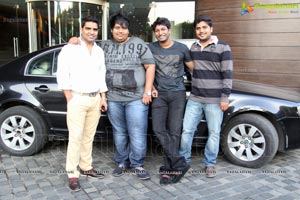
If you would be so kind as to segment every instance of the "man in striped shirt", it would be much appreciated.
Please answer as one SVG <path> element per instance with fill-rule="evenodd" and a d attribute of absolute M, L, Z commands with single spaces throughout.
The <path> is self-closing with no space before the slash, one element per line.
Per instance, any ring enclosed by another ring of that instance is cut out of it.
<path fill-rule="evenodd" d="M 229 103 L 228 99 L 231 92 L 232 84 L 232 76 L 233 66 L 231 50 L 228 44 L 220 40 L 215 36 L 212 35 L 213 30 L 212 21 L 209 17 L 200 15 L 195 19 L 194 24 L 195 32 L 196 36 L 199 40 L 194 43 L 191 47 L 191 55 L 194 62 L 194 69 L 192 75 L 192 90 L 185 111 L 183 126 L 183 131 L 181 141 L 180 154 L 183 155 L 188 163 L 190 162 L 192 140 L 197 127 L 203 116 L 205 116 L 208 128 L 208 139 L 205 147 L 204 158 L 205 170 L 206 176 L 210 178 L 216 175 L 215 165 L 219 149 L 219 145 L 221 126 L 224 111 L 228 110 Z"/>

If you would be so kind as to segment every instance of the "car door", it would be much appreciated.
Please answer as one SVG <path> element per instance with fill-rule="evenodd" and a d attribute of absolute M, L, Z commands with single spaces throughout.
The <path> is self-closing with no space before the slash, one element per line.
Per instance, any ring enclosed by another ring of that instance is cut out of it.
<path fill-rule="evenodd" d="M 25 82 L 26 86 L 31 93 L 40 103 L 45 110 L 50 120 L 49 121 L 52 130 L 56 132 L 63 132 L 67 131 L 66 118 L 66 100 L 61 90 L 58 90 L 56 78 L 57 60 L 58 55 L 60 51 L 60 47 L 59 49 L 51 50 L 43 53 L 35 57 L 28 62 L 25 72 Z"/>

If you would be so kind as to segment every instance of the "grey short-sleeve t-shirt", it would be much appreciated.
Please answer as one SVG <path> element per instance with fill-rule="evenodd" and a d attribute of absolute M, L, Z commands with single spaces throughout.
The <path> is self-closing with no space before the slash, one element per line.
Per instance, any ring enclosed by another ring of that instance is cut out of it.
<path fill-rule="evenodd" d="M 120 44 L 113 40 L 101 41 L 100 45 L 104 51 L 105 57 L 105 62 L 107 71 L 106 76 L 106 81 L 108 89 L 107 98 L 111 101 L 130 101 L 134 100 L 141 99 L 144 92 L 145 79 L 146 75 L 144 64 L 155 64 L 153 56 L 149 48 L 144 41 L 139 38 L 135 37 L 131 37 L 126 43 Z"/>
<path fill-rule="evenodd" d="M 189 50 L 186 45 L 183 44 L 176 41 L 174 43 L 171 47 L 167 48 L 162 48 L 158 42 L 153 42 L 148 45 L 154 57 L 156 64 L 156 71 L 154 85 L 158 91 L 180 91 L 185 90 L 184 79 L 183 77 L 184 73 L 184 63 L 192 61 L 191 55 Z"/>

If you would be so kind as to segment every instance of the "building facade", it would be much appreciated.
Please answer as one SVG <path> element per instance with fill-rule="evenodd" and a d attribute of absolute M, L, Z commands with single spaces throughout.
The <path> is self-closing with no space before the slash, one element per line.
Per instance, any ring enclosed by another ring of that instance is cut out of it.
<path fill-rule="evenodd" d="M 130 33 L 140 37 L 149 42 L 153 39 L 150 24 L 158 15 L 166 17 L 167 13 L 171 13 L 168 19 L 172 20 L 172 16 L 177 17 L 178 13 L 170 12 L 170 8 L 163 10 L 166 11 L 162 14 L 158 12 L 159 8 L 165 4 L 172 5 L 172 11 L 177 7 L 182 9 L 182 5 L 193 5 L 186 11 L 194 18 L 194 1 L 190 1 L 183 0 L 179 1 L 161 0 L 157 1 L 143 0 L 50 0 L 1 0 L 0 5 L 0 64 L 4 63 L 8 61 L 33 51 L 50 46 L 67 42 L 71 36 L 80 36 L 81 19 L 89 15 L 97 17 L 100 23 L 100 29 L 98 37 L 99 40 L 107 39 L 110 35 L 110 31 L 108 25 L 109 16 L 119 12 L 125 13 L 129 18 L 131 22 L 130 29 Z M 192 30 L 187 31 L 185 26 L 191 23 L 183 16 L 180 23 L 173 21 L 175 38 L 192 38 Z M 190 17 L 190 21 L 194 20 Z"/>
<path fill-rule="evenodd" d="M 208 15 L 213 19 L 214 33 L 221 39 L 229 43 L 232 49 L 234 65 L 234 78 L 239 79 L 272 85 L 284 88 L 300 91 L 300 2 L 293 0 L 248 0 L 244 1 L 232 0 L 226 0 L 226 5 L 224 1 L 210 0 L 196 0 L 195 11 L 195 15 Z"/>

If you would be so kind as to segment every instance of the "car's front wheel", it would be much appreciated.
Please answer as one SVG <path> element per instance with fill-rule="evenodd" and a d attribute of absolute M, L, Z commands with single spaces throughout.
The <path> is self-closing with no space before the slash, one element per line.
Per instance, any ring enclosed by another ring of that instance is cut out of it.
<path fill-rule="evenodd" d="M 45 123 L 41 117 L 37 112 L 30 108 L 23 106 L 16 106 L 6 110 L 0 114 L 0 145 L 2 149 L 9 153 L 13 155 L 22 156 L 27 156 L 32 155 L 36 153 L 42 149 L 47 140 L 48 134 L 48 130 L 46 127 Z"/>
<path fill-rule="evenodd" d="M 272 159 L 275 155 L 278 149 L 278 135 L 276 130 L 273 125 L 269 120 L 264 117 L 257 114 L 252 114 L 243 114 L 231 119 L 223 130 L 222 135 L 222 139 L 221 143 L 224 154 L 228 160 L 237 165 L 245 167 L 254 168 L 258 168 L 260 167 Z"/>

